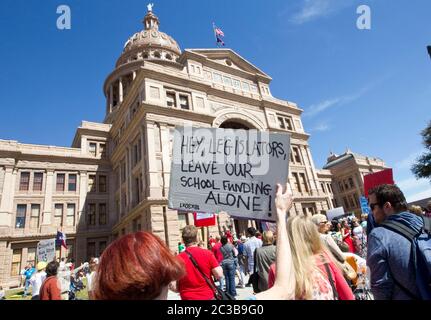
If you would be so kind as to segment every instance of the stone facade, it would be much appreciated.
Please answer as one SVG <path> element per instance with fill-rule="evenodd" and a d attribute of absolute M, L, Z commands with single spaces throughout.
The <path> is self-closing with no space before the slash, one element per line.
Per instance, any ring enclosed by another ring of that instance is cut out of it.
<path fill-rule="evenodd" d="M 361 214 L 360 197 L 364 195 L 364 176 L 368 174 L 378 172 L 389 168 L 385 165 L 384 161 L 378 158 L 369 157 L 354 153 L 348 149 L 344 154 L 338 155 L 331 153 L 324 168 L 332 173 L 332 185 L 335 196 L 334 207 L 344 207 L 345 212 L 353 212 L 358 216 Z"/>
<path fill-rule="evenodd" d="M 15 141 L 0 141 L 0 285 L 7 288 L 19 286 L 20 279 L 18 273 L 27 263 L 35 261 L 35 249 L 38 241 L 55 237 L 57 229 L 66 232 L 69 250 L 59 249 L 58 256 L 74 258 L 78 264 L 92 256 L 98 256 L 112 240 L 127 233 L 144 230 L 158 234 L 174 252 L 180 240 L 180 231 L 186 224 L 193 224 L 193 213 L 172 211 L 167 207 L 174 126 L 192 125 L 199 127 L 211 127 L 253 129 L 291 134 L 290 179 L 295 198 L 294 209 L 297 213 L 313 214 L 333 208 L 331 177 L 332 170 L 319 170 L 315 168 L 308 142 L 310 135 L 305 132 L 301 119 L 302 110 L 294 103 L 273 97 L 270 90 L 272 78 L 230 49 L 189 49 L 182 52 L 175 40 L 159 30 L 159 19 L 150 11 L 144 19 L 144 30 L 137 33 L 128 40 L 114 70 L 107 78 L 103 87 L 106 98 L 106 115 L 104 123 L 83 122 L 77 131 L 71 148 L 20 144 Z M 225 212 L 217 216 L 217 226 L 202 229 L 199 236 L 204 242 L 211 235 L 227 229 L 240 233 L 250 226 L 261 227 L 257 221 L 240 221 L 232 218 Z"/>

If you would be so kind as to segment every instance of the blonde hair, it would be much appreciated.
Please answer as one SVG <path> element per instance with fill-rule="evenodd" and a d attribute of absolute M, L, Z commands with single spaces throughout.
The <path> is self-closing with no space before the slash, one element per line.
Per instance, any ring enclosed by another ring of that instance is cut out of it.
<path fill-rule="evenodd" d="M 287 229 L 292 255 L 295 277 L 295 299 L 313 299 L 313 287 L 315 287 L 315 275 L 317 271 L 322 273 L 317 264 L 314 256 L 317 254 L 325 253 L 324 257 L 329 257 L 331 262 L 336 261 L 322 243 L 320 236 L 314 223 L 310 218 L 311 217 L 301 215 L 289 218 L 287 222 Z M 324 278 L 328 278 L 325 274 Z"/>
<path fill-rule="evenodd" d="M 272 231 L 268 230 L 266 231 L 264 231 L 262 236 L 263 244 L 273 244 L 274 242 L 274 236 Z"/>
<path fill-rule="evenodd" d="M 422 216 L 423 212 L 422 214 L 422 208 L 419 206 L 413 205 L 409 208 L 409 212 L 410 212 L 416 215 L 421 216 Z"/>

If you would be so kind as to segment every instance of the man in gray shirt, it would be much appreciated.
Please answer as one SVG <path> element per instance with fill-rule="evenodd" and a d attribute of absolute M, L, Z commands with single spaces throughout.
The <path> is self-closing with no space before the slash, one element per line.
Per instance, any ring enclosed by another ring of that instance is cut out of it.
<path fill-rule="evenodd" d="M 251 227 L 247 229 L 247 233 L 250 237 L 248 241 L 244 244 L 244 256 L 247 257 L 248 269 L 250 273 L 250 274 L 254 273 L 254 253 L 256 249 L 262 247 L 262 242 L 260 239 L 256 238 L 256 229 L 253 227 Z"/>
<path fill-rule="evenodd" d="M 258 288 L 261 292 L 268 290 L 268 275 L 270 267 L 275 262 L 276 258 L 276 247 L 274 244 L 274 236 L 272 231 L 263 231 L 263 244 L 261 248 L 256 248 L 256 260 L 254 261 L 256 265 L 256 271 L 259 275 L 258 282 Z"/>

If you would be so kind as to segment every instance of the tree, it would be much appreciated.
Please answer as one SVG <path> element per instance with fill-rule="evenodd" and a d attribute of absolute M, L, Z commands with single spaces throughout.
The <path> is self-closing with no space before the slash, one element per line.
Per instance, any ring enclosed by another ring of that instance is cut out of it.
<path fill-rule="evenodd" d="M 423 139 L 423 143 L 426 149 L 428 150 L 424 153 L 417 159 L 415 164 L 413 165 L 411 169 L 414 174 L 417 178 L 431 178 L 431 120 L 428 125 L 421 133 Z"/>

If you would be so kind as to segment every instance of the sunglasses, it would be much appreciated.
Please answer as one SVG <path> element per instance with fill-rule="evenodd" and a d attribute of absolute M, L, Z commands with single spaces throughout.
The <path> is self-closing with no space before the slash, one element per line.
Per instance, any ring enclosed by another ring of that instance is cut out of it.
<path fill-rule="evenodd" d="M 370 203 L 369 205 L 372 211 L 374 210 L 375 206 L 380 206 L 380 204 L 378 203 Z"/>
<path fill-rule="evenodd" d="M 329 222 L 327 221 L 324 221 L 320 222 L 320 224 L 327 224 Z"/>

